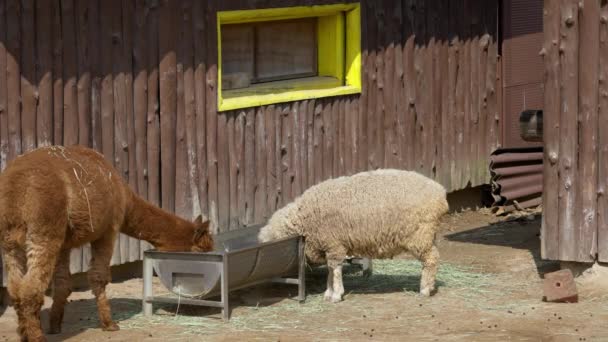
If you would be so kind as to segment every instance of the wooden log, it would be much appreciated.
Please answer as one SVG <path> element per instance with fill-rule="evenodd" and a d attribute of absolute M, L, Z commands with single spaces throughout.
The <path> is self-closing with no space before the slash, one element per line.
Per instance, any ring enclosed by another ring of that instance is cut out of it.
<path fill-rule="evenodd" d="M 88 12 L 90 27 L 87 38 L 89 42 L 94 42 L 89 44 L 89 61 L 91 76 L 91 111 L 90 115 L 91 127 L 91 146 L 95 149 L 101 152 L 103 151 L 103 137 L 101 115 L 101 84 L 102 80 L 101 63 L 101 38 L 100 5 L 98 0 L 88 1 L 89 8 Z"/>
<path fill-rule="evenodd" d="M 578 229 L 576 238 L 578 242 L 576 260 L 581 262 L 586 261 L 591 262 L 595 261 L 598 249 L 598 223 L 597 219 L 598 183 L 598 148 L 597 144 L 598 134 L 598 97 L 599 49 L 600 5 L 598 1 L 590 0 L 583 0 L 579 15 L 579 36 L 584 38 L 579 40 L 579 44 L 577 48 L 578 58 L 579 81 L 577 90 L 579 118 L 572 132 L 580 135 L 578 139 L 578 164 L 579 168 L 577 178 L 578 182 L 576 199 L 577 205 L 576 212 L 580 215 L 575 224 Z M 576 145 L 576 140 L 572 143 Z"/>
<path fill-rule="evenodd" d="M 597 192 L 598 196 L 597 206 L 598 244 L 598 261 L 605 263 L 608 259 L 608 156 L 608 119 L 608 20 L 600 20 L 599 31 L 599 88 L 598 86 L 599 97 L 598 101 L 599 107 L 597 127 L 598 127 L 598 160 L 597 164 L 598 170 L 598 188 Z M 600 18 L 608 18 L 608 3 L 602 3 L 600 10 Z M 544 247 L 543 256 L 548 254 L 550 246 L 543 240 L 542 247 Z M 543 230 L 548 230 L 555 227 L 545 227 L 545 220 L 543 220 Z M 552 229 L 551 237 L 556 235 Z"/>
<path fill-rule="evenodd" d="M 205 96 L 206 100 L 206 132 L 208 171 L 208 198 L 209 218 L 216 227 L 218 222 L 217 209 L 218 191 L 217 146 L 217 103 L 216 99 L 217 95 L 216 89 L 217 83 L 217 54 L 214 48 L 209 48 L 217 45 L 217 35 L 215 30 L 206 30 L 207 46 L 209 47 L 206 52 L 208 65 L 206 77 L 206 92 Z M 206 14 L 206 27 L 217 27 L 217 20 L 215 14 L 214 2 L 207 2 Z"/>
<path fill-rule="evenodd" d="M 544 121 L 543 194 L 543 211 L 541 229 L 541 258 L 554 260 L 559 258 L 559 201 L 558 196 L 559 192 L 559 167 L 560 143 L 560 108 L 561 98 L 560 83 L 561 79 L 560 70 L 560 2 L 552 0 L 544 0 L 543 28 L 544 34 L 543 52 L 545 81 L 544 110 L 548 114 Z"/>
<path fill-rule="evenodd" d="M 166 1 L 168 2 L 161 2 L 159 17 L 159 62 L 160 118 L 161 166 L 161 172 L 162 176 L 161 181 L 162 207 L 166 210 L 175 211 L 175 186 L 176 178 L 175 174 L 176 156 L 176 124 L 177 102 L 177 66 L 176 55 L 178 38 L 177 40 L 177 19 L 178 11 L 176 2 Z"/>
<path fill-rule="evenodd" d="M 578 177 L 577 166 L 578 160 L 577 156 L 578 98 L 579 65 L 578 54 L 578 40 L 579 26 L 577 1 L 569 0 L 561 0 L 560 39 L 559 48 L 561 52 L 560 61 L 560 75 L 561 93 L 560 104 L 561 112 L 559 118 L 560 135 L 559 160 L 559 239 L 560 243 L 559 250 L 559 259 L 566 261 L 578 261 L 578 247 L 579 217 L 577 213 L 579 201 L 575 187 Z"/>
<path fill-rule="evenodd" d="M 36 79 L 38 83 L 38 99 L 36 109 L 36 146 L 47 146 L 52 144 L 53 140 L 53 87 L 52 83 L 53 79 L 53 57 L 52 44 L 53 40 L 52 35 L 53 30 L 52 21 L 53 20 L 52 3 L 47 1 L 38 1 L 36 4 L 36 40 L 37 62 Z M 5 65 L 3 69 L 0 65 L 1 70 L 7 70 Z"/>
<path fill-rule="evenodd" d="M 146 133 L 147 180 L 147 197 L 149 202 L 160 207 L 160 123 L 158 95 L 159 87 L 159 71 L 158 42 L 159 38 L 158 27 L 158 18 L 159 8 L 153 3 L 146 3 L 147 16 L 145 22 L 145 30 L 146 48 L 145 52 L 147 61 L 147 78 Z M 145 244 L 142 244 L 142 249 L 146 248 Z"/>
<path fill-rule="evenodd" d="M 277 110 L 273 104 L 265 108 L 265 119 L 267 134 L 267 156 L 268 154 L 266 169 L 266 180 L 267 206 L 270 216 L 277 208 L 277 196 L 276 198 L 277 180 L 276 168 L 277 160 L 276 147 L 277 143 L 276 138 L 276 129 L 277 118 L 276 114 Z"/>
<path fill-rule="evenodd" d="M 67 146 L 78 144 L 78 111 L 77 82 L 77 61 L 75 17 L 74 0 L 61 0 L 62 14 L 61 12 L 62 22 L 63 61 L 64 97 L 63 101 L 64 127 L 63 144 Z"/>
<path fill-rule="evenodd" d="M 268 151 L 267 150 L 267 135 L 265 127 L 265 113 L 264 108 L 257 108 L 255 116 L 255 161 L 256 165 L 255 180 L 256 180 L 254 200 L 254 222 L 256 224 L 265 222 L 268 217 L 267 201 L 266 196 L 266 171 L 267 165 L 266 161 Z M 302 135 L 305 135 L 305 130 L 301 129 Z"/>
<path fill-rule="evenodd" d="M 20 2 L 16 0 L 6 1 L 7 25 L 6 37 L 7 49 L 7 66 L 6 70 L 7 76 L 7 100 L 9 147 L 8 160 L 12 160 L 21 154 L 21 120 L 20 99 L 21 93 L 20 78 L 21 72 L 20 68 L 21 44 L 20 23 L 21 11 Z"/>
<path fill-rule="evenodd" d="M 76 34 L 77 66 L 78 73 L 77 78 L 77 84 L 78 140 L 78 144 L 85 146 L 90 146 L 91 136 L 91 95 L 90 50 L 90 46 L 97 43 L 89 41 L 89 33 L 91 26 L 89 15 L 89 3 L 75 2 L 76 18 Z"/>
<path fill-rule="evenodd" d="M 37 90 L 34 83 L 36 79 L 35 28 L 34 0 L 23 0 L 21 3 L 21 75 L 21 118 L 22 146 L 23 152 L 32 151 L 36 146 L 36 116 Z"/>
<path fill-rule="evenodd" d="M 62 37 L 61 14 L 61 3 L 55 0 L 52 7 L 52 33 L 53 37 L 52 41 L 53 55 L 53 121 L 53 144 L 59 145 L 63 144 L 63 68 L 63 52 Z"/>
<path fill-rule="evenodd" d="M 315 107 L 316 103 L 314 99 L 308 101 L 306 116 L 307 149 L 306 153 L 307 171 L 307 178 L 305 188 L 308 188 L 315 184 L 315 154 L 314 156 L 315 149 L 314 138 L 315 130 L 314 132 L 315 122 Z"/>
<path fill-rule="evenodd" d="M 207 172 L 206 129 L 206 104 L 205 99 L 206 87 L 205 78 L 206 68 L 205 61 L 206 57 L 205 20 L 205 15 L 202 1 L 194 1 L 194 18 L 193 22 L 194 28 L 194 37 L 203 37 L 194 39 L 194 63 L 195 71 L 194 71 L 196 114 L 196 156 L 198 165 L 197 168 L 199 178 L 198 189 L 201 212 L 207 215 L 209 214 L 208 206 L 207 185 L 207 181 L 208 177 Z"/>
<path fill-rule="evenodd" d="M 314 143 L 314 184 L 318 184 L 324 179 L 323 174 L 323 154 L 324 148 L 323 138 L 324 140 L 323 132 L 324 128 L 323 119 L 323 100 L 317 100 L 315 104 L 314 115 L 314 133 L 313 137 Z"/>
<path fill-rule="evenodd" d="M 6 4 L 7 3 L 3 2 L 0 5 L 0 171 L 4 170 L 7 165 L 9 153 L 9 140 L 8 117 L 8 108 L 7 65 L 7 35 L 6 37 L 7 27 Z"/>
<path fill-rule="evenodd" d="M 188 58 L 188 35 L 187 31 L 191 26 L 187 19 L 189 16 L 186 3 L 188 1 L 183 1 L 178 9 L 176 33 L 179 38 L 176 52 L 176 106 L 177 110 L 175 119 L 176 121 L 176 137 L 174 154 L 175 152 L 175 183 L 174 187 L 175 195 L 175 213 L 180 217 L 188 218 L 192 216 L 191 207 L 191 195 L 189 191 L 189 177 L 186 134 L 185 94 L 184 75 Z"/>
<path fill-rule="evenodd" d="M 239 112 L 230 112 L 225 114 L 228 116 L 227 123 L 227 138 L 228 146 L 229 168 L 229 210 L 230 214 L 229 221 L 229 230 L 240 229 L 240 214 L 238 210 L 238 188 L 239 162 L 238 158 L 237 145 L 240 141 L 236 138 L 236 117 L 239 116 Z"/>
<path fill-rule="evenodd" d="M 246 200 L 245 185 L 246 181 L 245 148 L 245 127 L 246 115 L 245 111 L 241 110 L 236 114 L 235 123 L 235 129 L 234 156 L 231 154 L 231 158 L 235 157 L 237 176 L 236 191 L 236 195 L 238 223 L 239 227 L 243 227 L 246 226 Z"/>
<path fill-rule="evenodd" d="M 114 163 L 114 118 L 113 57 L 111 53 L 113 44 L 112 27 L 112 20 L 113 16 L 112 3 L 109 1 L 101 1 L 100 15 L 101 21 L 101 47 L 104 52 L 101 59 L 101 68 L 103 76 L 101 86 L 101 108 L 102 144 L 102 150 L 105 157 L 110 162 Z"/>
<path fill-rule="evenodd" d="M 134 127 L 135 150 L 130 152 L 130 157 L 134 152 L 135 156 L 136 169 L 132 169 L 132 176 L 136 177 L 138 194 L 144 198 L 148 199 L 148 186 L 147 177 L 148 173 L 147 148 L 147 127 L 146 122 L 148 110 L 148 61 L 147 44 L 148 42 L 146 29 L 147 11 L 145 0 L 137 0 L 135 3 L 135 27 L 133 43 L 133 72 L 135 76 L 133 83 L 133 105 Z"/>

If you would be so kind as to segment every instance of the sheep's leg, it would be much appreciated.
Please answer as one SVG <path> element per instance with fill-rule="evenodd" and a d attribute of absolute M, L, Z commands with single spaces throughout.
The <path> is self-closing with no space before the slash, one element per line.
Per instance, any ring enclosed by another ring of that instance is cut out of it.
<path fill-rule="evenodd" d="M 344 294 L 344 285 L 342 282 L 342 264 L 344 263 L 344 259 L 333 259 L 335 260 L 328 261 L 329 267 L 333 269 L 333 293 L 331 297 L 332 303 L 337 303 L 341 301 Z"/>
<path fill-rule="evenodd" d="M 25 332 L 25 322 L 19 296 L 19 290 L 21 286 L 23 277 L 26 272 L 26 255 L 23 249 L 16 247 L 8 248 L 3 245 L 4 252 L 3 257 L 5 266 L 7 270 L 7 290 L 13 306 L 18 317 L 18 325 L 17 332 L 21 338 L 22 342 L 27 340 Z"/>
<path fill-rule="evenodd" d="M 72 291 L 71 285 L 71 276 L 69 267 L 70 255 L 70 249 L 63 249 L 61 253 L 55 269 L 54 280 L 54 285 L 53 302 L 50 313 L 50 323 L 49 334 L 57 334 L 61 332 L 61 327 L 64 314 L 64 308 L 68 298 Z"/>
<path fill-rule="evenodd" d="M 116 234 L 113 229 L 100 239 L 91 243 L 92 251 L 92 256 L 88 273 L 88 280 L 97 301 L 98 313 L 102 330 L 107 331 L 115 331 L 119 330 L 119 326 L 112 320 L 110 304 L 105 291 L 106 286 L 111 280 L 110 263 L 114 247 L 115 236 Z"/>
<path fill-rule="evenodd" d="M 334 272 L 333 268 L 329 266 L 329 261 L 328 263 L 328 267 L 327 284 L 327 288 L 324 294 L 324 299 L 327 301 L 331 301 L 333 294 L 333 288 Z"/>
<path fill-rule="evenodd" d="M 40 311 L 44 301 L 44 294 L 50 282 L 63 241 L 58 239 L 49 239 L 48 234 L 32 234 L 29 238 L 29 244 L 27 252 L 28 257 L 27 262 L 27 272 L 23 277 L 19 291 L 19 297 L 20 305 L 23 317 L 25 331 L 28 341 L 47 341 L 41 329 L 40 316 Z"/>
<path fill-rule="evenodd" d="M 424 296 L 430 296 L 434 293 L 435 287 L 435 281 L 436 275 L 438 268 L 439 258 L 439 254 L 438 250 L 434 244 L 430 249 L 421 254 L 419 258 L 423 265 L 421 277 L 420 288 L 420 294 Z"/>

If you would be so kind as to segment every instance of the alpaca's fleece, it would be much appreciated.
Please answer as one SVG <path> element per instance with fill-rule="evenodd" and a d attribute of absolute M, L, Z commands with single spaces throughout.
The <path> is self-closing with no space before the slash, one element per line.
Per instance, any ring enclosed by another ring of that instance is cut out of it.
<path fill-rule="evenodd" d="M 415 172 L 386 169 L 355 174 L 356 175 L 331 179 L 311 187 L 293 202 L 277 211 L 258 235 L 259 241 L 264 242 L 295 234 L 306 236 L 306 255 L 310 263 L 337 262 L 348 256 L 375 258 L 390 258 L 407 251 L 424 261 L 428 259 L 435 267 L 439 257 L 434 244 L 439 219 L 448 211 L 446 191 L 440 184 Z M 434 271 L 432 277 L 430 285 L 434 286 Z"/>

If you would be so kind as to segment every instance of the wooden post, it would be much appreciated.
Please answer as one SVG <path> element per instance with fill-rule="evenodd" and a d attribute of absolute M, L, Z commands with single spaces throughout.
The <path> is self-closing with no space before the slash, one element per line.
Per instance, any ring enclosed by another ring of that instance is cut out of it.
<path fill-rule="evenodd" d="M 599 97 L 599 107 L 597 127 L 598 127 L 598 160 L 597 164 L 598 170 L 598 201 L 597 205 L 598 217 L 597 223 L 598 229 L 598 244 L 597 248 L 599 261 L 604 262 L 608 261 L 608 3 L 603 2 L 600 9 L 599 56 L 599 85 L 598 89 Z"/>

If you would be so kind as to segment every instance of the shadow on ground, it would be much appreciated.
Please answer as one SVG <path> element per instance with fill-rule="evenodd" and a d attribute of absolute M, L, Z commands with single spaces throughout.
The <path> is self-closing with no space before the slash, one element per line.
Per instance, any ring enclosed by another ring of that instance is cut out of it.
<path fill-rule="evenodd" d="M 532 217 L 523 217 L 507 221 L 503 221 L 495 223 L 482 227 L 445 235 L 444 238 L 449 241 L 464 243 L 498 246 L 508 247 L 518 249 L 528 250 L 533 258 L 538 275 L 542 278 L 545 274 L 559 269 L 559 264 L 554 261 L 545 260 L 541 259 L 540 250 L 540 240 L 541 214 L 537 214 Z"/>

